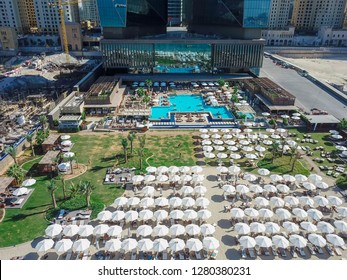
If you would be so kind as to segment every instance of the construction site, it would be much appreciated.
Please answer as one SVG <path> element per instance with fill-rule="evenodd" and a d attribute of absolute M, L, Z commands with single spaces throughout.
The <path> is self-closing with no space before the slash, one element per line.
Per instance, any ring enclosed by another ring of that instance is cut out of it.
<path fill-rule="evenodd" d="M 4 151 L 7 146 L 16 145 L 24 139 L 35 127 L 38 123 L 38 119 L 40 115 L 45 115 L 56 106 L 58 102 L 71 92 L 72 87 L 96 66 L 100 62 L 96 60 L 79 60 L 68 54 L 63 53 L 59 54 L 49 55 L 42 54 L 38 56 L 18 56 L 6 59 L 1 65 L 0 86 L 0 157 L 4 155 Z"/>

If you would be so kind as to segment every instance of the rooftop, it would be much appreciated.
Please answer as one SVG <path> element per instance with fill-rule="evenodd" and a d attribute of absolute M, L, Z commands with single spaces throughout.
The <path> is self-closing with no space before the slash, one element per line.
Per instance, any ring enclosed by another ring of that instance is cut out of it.
<path fill-rule="evenodd" d="M 57 134 L 50 134 L 42 144 L 45 145 L 51 145 L 55 144 L 57 140 L 58 140 L 60 136 Z"/>
<path fill-rule="evenodd" d="M 337 118 L 332 115 L 307 115 L 305 116 L 311 124 L 322 124 L 326 123 L 335 124 L 341 123 L 340 122 Z"/>
<path fill-rule="evenodd" d="M 81 116 L 71 115 L 66 115 L 61 117 L 60 117 L 59 121 L 79 121 L 81 118 Z"/>
<path fill-rule="evenodd" d="M 13 177 L 0 177 L 0 193 L 1 193 L 5 192 L 6 188 L 16 179 Z"/>
<path fill-rule="evenodd" d="M 54 161 L 57 157 L 59 155 L 60 151 L 48 151 L 44 156 L 39 163 L 39 165 L 50 164 L 54 163 Z"/>

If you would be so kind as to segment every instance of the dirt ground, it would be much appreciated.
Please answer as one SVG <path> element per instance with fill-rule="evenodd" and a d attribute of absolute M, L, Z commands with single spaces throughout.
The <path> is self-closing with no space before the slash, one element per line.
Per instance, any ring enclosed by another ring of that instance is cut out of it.
<path fill-rule="evenodd" d="M 306 59 L 302 58 L 298 59 L 290 58 L 284 58 L 294 64 L 304 69 L 315 76 L 329 83 L 344 84 L 346 90 L 347 84 L 347 57 L 338 57 L 335 59 Z"/>

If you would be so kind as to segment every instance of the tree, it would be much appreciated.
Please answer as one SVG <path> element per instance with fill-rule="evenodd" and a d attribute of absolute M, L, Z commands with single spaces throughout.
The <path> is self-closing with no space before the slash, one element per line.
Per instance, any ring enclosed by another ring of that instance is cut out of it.
<path fill-rule="evenodd" d="M 16 165 L 18 164 L 17 161 L 17 151 L 15 147 L 11 146 L 7 147 L 9 148 L 6 148 L 5 152 L 10 155 L 13 159 Z"/>
<path fill-rule="evenodd" d="M 33 143 L 33 134 L 29 135 L 27 135 L 26 140 L 29 142 L 32 153 L 32 155 L 34 158 L 35 154 Z"/>
<path fill-rule="evenodd" d="M 221 78 L 219 78 L 217 82 L 218 83 L 220 88 L 224 87 L 225 85 L 225 80 Z"/>
<path fill-rule="evenodd" d="M 63 194 L 64 200 L 68 199 L 67 198 L 66 187 L 66 182 L 64 176 L 61 174 L 58 175 L 60 176 L 56 177 L 58 178 L 56 179 L 61 181 Z"/>
<path fill-rule="evenodd" d="M 347 120 L 344 118 L 343 118 L 338 125 L 339 128 L 342 129 L 347 129 Z"/>
<path fill-rule="evenodd" d="M 300 154 L 297 150 L 295 154 L 296 155 L 294 155 L 291 167 L 291 172 L 294 171 L 295 164 L 296 162 L 300 157 Z"/>
<path fill-rule="evenodd" d="M 25 172 L 19 165 L 15 164 L 14 163 L 7 171 L 7 175 L 11 177 L 14 177 L 18 185 L 20 185 L 23 181 L 25 176 Z"/>
<path fill-rule="evenodd" d="M 276 142 L 273 142 L 271 146 L 272 156 L 272 163 L 273 163 L 278 154 L 279 145 L 280 145 L 279 143 L 275 141 Z"/>
<path fill-rule="evenodd" d="M 152 86 L 153 82 L 149 79 L 148 78 L 145 82 L 145 83 L 147 87 L 149 91 Z"/>
<path fill-rule="evenodd" d="M 132 132 L 130 132 L 127 137 L 127 138 L 130 142 L 130 152 L 132 155 L 133 151 L 133 141 L 135 140 L 136 136 L 136 134 Z"/>
<path fill-rule="evenodd" d="M 146 140 L 146 135 L 141 135 L 143 136 L 139 136 L 138 139 L 140 147 L 140 148 L 144 149 L 145 148 Z"/>
<path fill-rule="evenodd" d="M 46 128 L 47 121 L 47 117 L 45 115 L 41 115 L 39 118 L 39 121 L 42 127 L 43 132 Z"/>
<path fill-rule="evenodd" d="M 57 205 L 55 196 L 55 192 L 58 188 L 58 187 L 55 182 L 54 180 L 51 180 L 49 184 L 47 185 L 47 189 L 51 196 L 52 202 L 54 208 L 57 208 Z"/>
<path fill-rule="evenodd" d="M 140 170 L 141 170 L 143 166 L 144 150 L 143 148 L 139 148 L 138 150 L 137 148 L 137 154 L 139 158 L 139 162 Z"/>
<path fill-rule="evenodd" d="M 148 104 L 151 100 L 151 97 L 150 96 L 146 94 L 145 96 L 144 94 L 143 101 L 145 104 L 147 108 L 147 102 Z"/>
<path fill-rule="evenodd" d="M 80 191 L 81 194 L 85 195 L 86 201 L 86 207 L 89 208 L 90 206 L 90 197 L 92 193 L 95 189 L 95 186 L 89 181 L 83 181 L 85 182 L 80 182 L 78 187 Z"/>
<path fill-rule="evenodd" d="M 72 182 L 71 182 L 68 190 L 69 194 L 70 197 L 72 198 L 76 197 L 79 193 L 79 187 L 77 186 Z"/>
<path fill-rule="evenodd" d="M 127 138 L 121 138 L 121 144 L 123 148 L 125 163 L 127 163 L 127 152 L 128 142 Z"/>
<path fill-rule="evenodd" d="M 139 87 L 137 90 L 137 95 L 140 97 L 144 96 L 146 92 L 144 88 L 143 87 Z"/>
<path fill-rule="evenodd" d="M 233 88 L 233 94 L 237 94 L 238 92 L 238 87 L 236 84 Z"/>
<path fill-rule="evenodd" d="M 44 132 L 41 130 L 39 131 L 37 131 L 36 137 L 35 141 L 36 140 L 37 145 L 41 146 L 43 142 L 44 142 L 46 137 Z"/>

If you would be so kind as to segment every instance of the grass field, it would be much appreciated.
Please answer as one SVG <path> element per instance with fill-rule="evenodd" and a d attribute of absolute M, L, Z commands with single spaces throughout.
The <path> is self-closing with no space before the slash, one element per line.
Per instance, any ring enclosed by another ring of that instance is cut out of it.
<path fill-rule="evenodd" d="M 87 135 L 75 134 L 71 139 L 75 144 L 71 150 L 76 153 L 79 163 L 86 164 L 90 161 L 91 165 L 89 170 L 84 174 L 76 178 L 66 182 L 67 187 L 72 182 L 76 184 L 80 181 L 91 181 L 96 187 L 91 197 L 93 201 L 107 205 L 111 204 L 115 199 L 123 193 L 123 190 L 113 185 L 103 185 L 103 181 L 107 168 L 115 165 L 139 168 L 139 162 L 137 157 L 129 155 L 129 159 L 127 163 L 124 162 L 122 148 L 120 144 L 120 135 L 108 134 Z M 34 160 L 24 164 L 23 168 L 33 175 L 37 182 L 33 187 L 35 190 L 22 209 L 7 209 L 5 218 L 0 225 L 0 247 L 10 246 L 25 242 L 33 239 L 44 234 L 44 230 L 49 222 L 45 219 L 47 210 L 52 207 L 51 197 L 47 189 L 47 185 L 50 179 L 50 176 L 35 176 L 35 165 L 40 161 L 41 155 Z M 148 158 L 148 163 L 154 166 L 167 165 L 194 165 L 193 138 L 188 134 L 181 135 L 179 133 L 174 136 L 162 136 L 148 135 L 145 152 L 145 159 Z M 61 186 L 56 192 L 58 206 L 64 201 Z M 134 140 L 134 149 L 138 148 L 138 140 Z M 144 170 L 148 165 L 144 159 L 143 166 Z M 60 185 L 60 181 L 56 184 Z"/>

